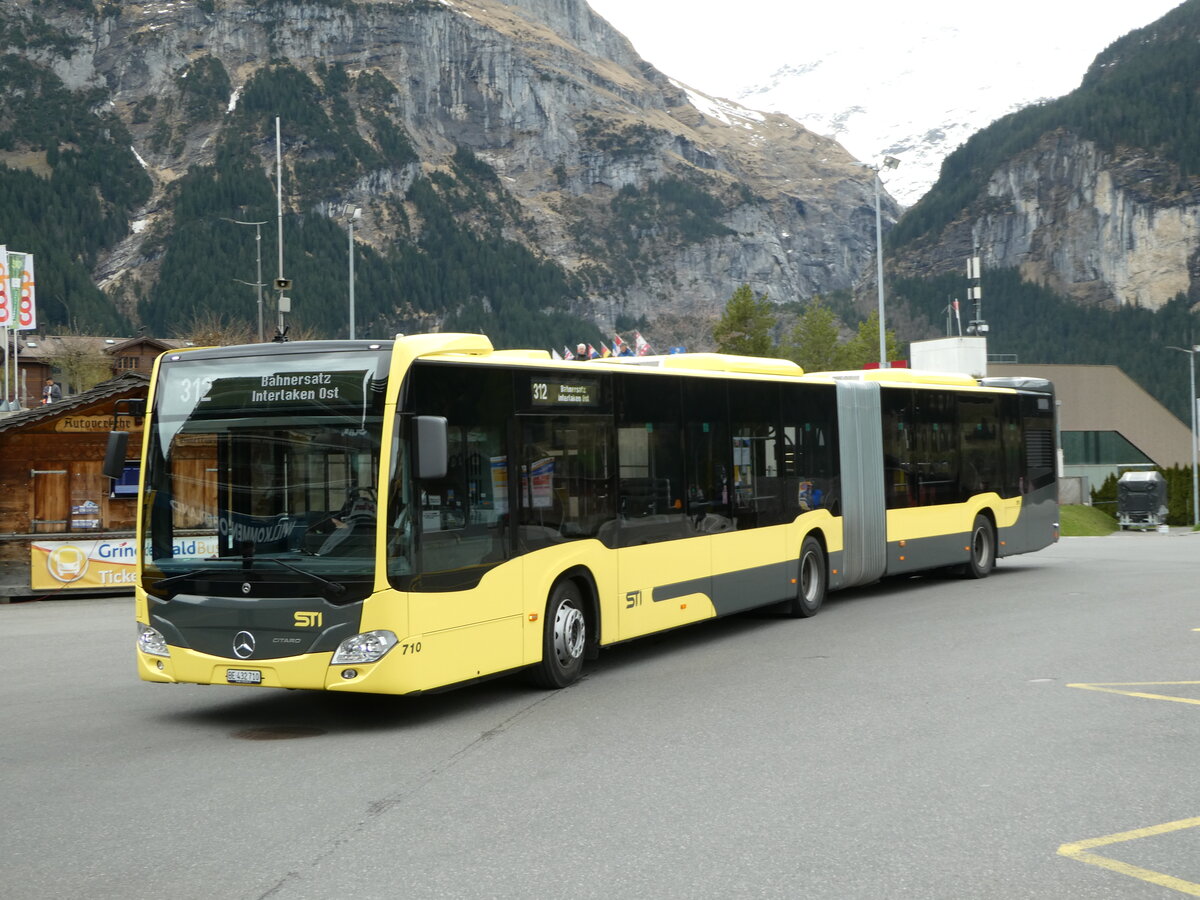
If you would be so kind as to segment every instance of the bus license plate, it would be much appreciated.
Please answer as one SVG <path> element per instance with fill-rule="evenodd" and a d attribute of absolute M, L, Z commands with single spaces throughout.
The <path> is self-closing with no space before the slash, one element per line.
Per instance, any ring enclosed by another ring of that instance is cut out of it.
<path fill-rule="evenodd" d="M 237 684 L 262 684 L 262 672 L 258 670 L 232 669 L 227 669 L 227 679 L 228 683 Z"/>

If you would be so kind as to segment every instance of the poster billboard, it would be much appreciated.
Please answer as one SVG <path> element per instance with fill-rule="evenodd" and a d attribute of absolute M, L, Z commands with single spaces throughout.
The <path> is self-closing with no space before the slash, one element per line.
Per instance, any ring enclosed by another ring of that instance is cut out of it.
<path fill-rule="evenodd" d="M 33 591 L 91 590 L 127 587 L 131 591 L 136 581 L 137 550 L 134 538 L 108 539 L 35 540 L 31 544 L 30 584 Z M 177 557 L 205 557 L 217 554 L 216 535 L 178 539 L 175 548 Z"/>

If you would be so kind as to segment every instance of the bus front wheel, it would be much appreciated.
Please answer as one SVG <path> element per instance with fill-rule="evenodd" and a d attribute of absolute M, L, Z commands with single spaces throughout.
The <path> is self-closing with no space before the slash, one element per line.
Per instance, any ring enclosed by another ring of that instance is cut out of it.
<path fill-rule="evenodd" d="M 967 577 L 977 579 L 987 577 L 994 567 L 996 558 L 996 539 L 994 530 L 989 519 L 983 515 L 976 515 L 971 534 L 970 557 L 968 564 L 964 568 L 964 573 Z"/>
<path fill-rule="evenodd" d="M 563 581 L 555 588 L 548 601 L 543 629 L 543 659 L 530 672 L 533 682 L 538 686 L 549 689 L 563 688 L 576 681 L 581 673 L 587 637 L 587 626 L 582 595 L 578 586 L 573 581 Z"/>
<path fill-rule="evenodd" d="M 791 617 L 809 617 L 816 614 L 823 603 L 828 584 L 828 572 L 826 558 L 820 542 L 814 537 L 810 535 L 803 540 L 800 556 L 796 595 L 787 603 L 786 612 Z"/>

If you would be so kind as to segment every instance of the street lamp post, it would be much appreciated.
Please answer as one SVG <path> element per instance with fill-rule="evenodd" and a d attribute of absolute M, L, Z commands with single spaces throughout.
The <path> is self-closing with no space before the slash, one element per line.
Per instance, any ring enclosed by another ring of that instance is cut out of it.
<path fill-rule="evenodd" d="M 1190 349 L 1172 346 L 1167 348 L 1187 353 L 1189 357 L 1189 405 L 1191 409 L 1191 439 L 1193 527 L 1200 525 L 1200 482 L 1198 478 L 1197 445 L 1198 440 L 1197 425 L 1197 403 L 1195 377 L 1195 356 L 1200 350 L 1200 345 L 1193 345 Z"/>
<path fill-rule="evenodd" d="M 243 221 L 223 217 L 224 221 L 240 225 L 251 225 L 255 227 L 256 255 L 256 281 L 254 285 L 257 291 L 257 332 L 259 342 L 263 342 L 265 338 L 264 309 L 262 290 L 264 285 L 262 278 L 261 231 L 261 226 L 268 223 L 266 221 L 256 222 Z M 235 278 L 243 284 L 248 283 Z"/>
<path fill-rule="evenodd" d="M 349 271 L 349 339 L 354 340 L 356 336 L 355 319 L 355 267 L 354 230 L 354 222 L 361 217 L 362 210 L 358 206 L 351 209 L 348 205 L 347 209 L 348 217 L 348 234 L 349 238 L 348 247 Z"/>
<path fill-rule="evenodd" d="M 900 160 L 892 156 L 885 156 L 880 167 L 866 166 L 873 172 L 876 228 L 877 274 L 879 342 L 879 368 L 889 368 L 890 364 L 887 358 L 886 340 L 883 253 L 881 207 L 881 169 L 892 169 L 899 165 Z"/>

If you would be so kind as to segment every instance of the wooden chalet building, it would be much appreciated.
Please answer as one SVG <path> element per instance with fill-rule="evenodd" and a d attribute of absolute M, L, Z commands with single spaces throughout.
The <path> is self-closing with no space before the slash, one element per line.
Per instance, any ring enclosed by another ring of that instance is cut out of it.
<path fill-rule="evenodd" d="M 123 478 L 115 482 L 101 473 L 108 435 L 114 424 L 117 401 L 147 397 L 149 367 L 140 367 L 61 401 L 5 414 L 0 418 L 0 598 L 56 595 L 65 591 L 131 590 L 136 557 L 134 539 L 138 463 L 131 462 Z M 122 416 L 117 427 L 130 433 L 130 456 L 140 452 L 142 419 Z"/>

